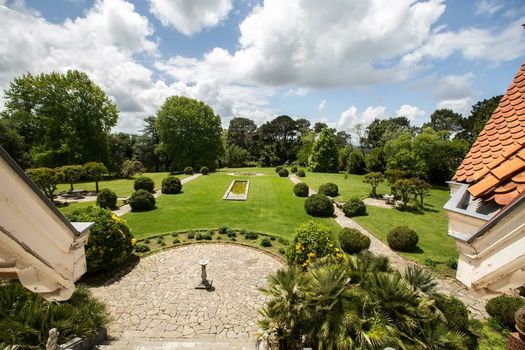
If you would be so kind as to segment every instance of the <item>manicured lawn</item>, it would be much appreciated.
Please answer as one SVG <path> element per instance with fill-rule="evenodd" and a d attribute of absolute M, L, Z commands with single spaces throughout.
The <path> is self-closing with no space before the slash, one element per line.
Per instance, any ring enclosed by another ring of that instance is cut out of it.
<path fill-rule="evenodd" d="M 77 209 L 84 208 L 85 208 L 92 205 L 96 205 L 96 201 L 90 201 L 88 202 L 76 202 L 70 203 L 66 206 L 62 206 L 58 207 L 59 211 L 66 215 L 72 212 Z M 117 200 L 117 206 L 121 206 L 123 204 L 122 200 Z"/>
<path fill-rule="evenodd" d="M 104 181 L 99 182 L 99 189 L 108 188 L 114 192 L 120 197 L 127 197 L 131 195 L 133 191 L 134 178 L 130 179 L 119 179 Z M 160 189 L 162 180 L 170 174 L 167 172 L 160 172 L 158 173 L 144 173 L 143 176 L 150 177 L 154 181 L 155 185 L 155 189 Z M 80 189 L 94 191 L 95 189 L 95 182 L 90 181 L 88 182 L 83 182 L 75 183 L 74 186 L 75 189 Z M 63 191 L 67 191 L 71 188 L 69 184 L 58 184 L 56 193 Z M 181 173 L 181 175 L 176 175 L 181 179 L 188 176 Z"/>
<path fill-rule="evenodd" d="M 419 236 L 419 241 L 418 245 L 422 250 L 414 253 L 401 253 L 402 256 L 412 259 L 421 263 L 425 263 L 425 259 L 431 259 L 438 262 L 445 263 L 449 258 L 457 259 L 457 254 L 454 239 L 448 236 L 448 219 L 443 207 L 449 196 L 448 190 L 444 188 L 430 190 L 430 196 L 425 199 L 426 204 L 423 212 L 400 211 L 395 209 L 389 209 L 367 206 L 368 216 L 359 217 L 353 218 L 359 223 L 366 228 L 376 236 L 386 243 L 386 238 L 389 231 L 396 226 L 405 225 L 415 230 Z"/>
<path fill-rule="evenodd" d="M 300 179 L 309 185 L 313 190 L 318 191 L 320 185 L 330 182 L 337 184 L 339 189 L 339 196 L 336 197 L 336 200 L 342 202 L 356 196 L 360 198 L 364 198 L 368 197 L 372 187 L 368 184 L 362 182 L 364 176 L 349 174 L 345 180 L 345 174 L 341 173 L 322 173 L 306 172 L 306 177 Z M 390 192 L 389 186 L 385 182 L 379 185 L 376 192 L 381 195 Z"/>
<path fill-rule="evenodd" d="M 246 172 L 260 172 L 268 175 L 262 176 L 231 176 L 226 174 L 235 170 L 228 169 L 202 176 L 184 185 L 182 194 L 174 195 L 162 195 L 157 200 L 157 209 L 148 212 L 138 213 L 130 213 L 123 216 L 129 225 L 134 235 L 138 238 L 149 236 L 160 233 L 186 229 L 194 229 L 217 228 L 224 225 L 234 228 L 251 230 L 269 233 L 291 239 L 293 230 L 299 225 L 310 220 L 319 221 L 335 229 L 339 229 L 337 223 L 332 218 L 316 219 L 306 215 L 304 208 L 305 198 L 295 197 L 293 193 L 293 183 L 287 178 L 280 178 L 271 168 L 250 168 L 237 171 Z M 221 199 L 233 180 L 250 180 L 250 188 L 247 201 L 229 201 Z"/>

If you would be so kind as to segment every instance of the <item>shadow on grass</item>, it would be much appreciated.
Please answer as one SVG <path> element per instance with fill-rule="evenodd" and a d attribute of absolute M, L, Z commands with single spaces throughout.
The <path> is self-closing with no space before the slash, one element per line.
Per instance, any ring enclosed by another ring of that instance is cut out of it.
<path fill-rule="evenodd" d="M 86 273 L 78 282 L 92 287 L 96 287 L 106 285 L 110 285 L 118 281 L 123 277 L 133 270 L 133 268 L 140 262 L 140 257 L 134 254 L 131 254 L 130 258 L 125 262 L 108 270 L 95 273 Z"/>

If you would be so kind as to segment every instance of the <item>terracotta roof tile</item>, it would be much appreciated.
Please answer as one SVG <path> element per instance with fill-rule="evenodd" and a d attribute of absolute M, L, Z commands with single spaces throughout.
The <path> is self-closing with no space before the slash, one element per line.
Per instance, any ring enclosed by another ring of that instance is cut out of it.
<path fill-rule="evenodd" d="M 469 192 L 475 197 L 479 197 L 484 194 L 490 190 L 499 183 L 499 179 L 495 176 L 491 174 L 489 174 L 486 176 L 480 181 L 473 185 L 468 188 Z"/>
<path fill-rule="evenodd" d="M 525 160 L 521 159 L 518 157 L 514 157 L 513 159 L 505 161 L 499 166 L 490 172 L 500 180 L 508 178 L 516 172 L 524 168 L 525 168 Z"/>
<path fill-rule="evenodd" d="M 494 197 L 494 201 L 498 204 L 503 206 L 507 205 L 515 198 L 519 195 L 519 192 L 518 191 L 514 191 L 512 192 L 511 192 L 503 194 L 496 194 Z"/>
<path fill-rule="evenodd" d="M 517 183 L 525 183 L 525 172 L 522 172 L 512 178 L 512 182 L 513 181 Z"/>

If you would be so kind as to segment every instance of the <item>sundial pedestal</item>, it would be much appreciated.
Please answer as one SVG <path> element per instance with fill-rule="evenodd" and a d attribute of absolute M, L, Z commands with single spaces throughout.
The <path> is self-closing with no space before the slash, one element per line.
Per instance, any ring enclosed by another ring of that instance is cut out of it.
<path fill-rule="evenodd" d="M 207 274 L 206 267 L 208 263 L 208 261 L 204 259 L 198 262 L 201 267 L 201 282 L 194 288 L 197 289 L 204 289 L 208 290 L 212 288 L 212 280 L 207 278 Z"/>

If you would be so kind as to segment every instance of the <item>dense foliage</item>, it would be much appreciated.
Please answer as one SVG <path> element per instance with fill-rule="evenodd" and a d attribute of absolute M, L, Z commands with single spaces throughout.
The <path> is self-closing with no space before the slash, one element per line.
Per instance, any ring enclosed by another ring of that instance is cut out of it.
<path fill-rule="evenodd" d="M 281 177 L 288 177 L 289 175 L 289 173 L 287 169 L 285 168 L 283 168 L 279 170 L 278 175 Z"/>
<path fill-rule="evenodd" d="M 129 205 L 131 206 L 131 210 L 136 212 L 139 211 L 146 211 L 154 209 L 156 201 L 152 193 L 148 191 L 143 189 L 139 189 L 139 190 L 135 192 L 130 196 L 129 201 Z"/>
<path fill-rule="evenodd" d="M 67 165 L 60 167 L 60 171 L 64 174 L 64 179 L 70 183 L 70 190 L 73 191 L 74 189 L 74 182 L 78 181 L 81 177 L 85 175 L 85 170 L 83 166 L 81 165 Z"/>
<path fill-rule="evenodd" d="M 184 174 L 189 175 L 193 175 L 194 173 L 194 171 L 192 167 L 190 166 L 186 167 L 184 169 Z"/>
<path fill-rule="evenodd" d="M 70 221 L 85 222 L 94 222 L 94 226 L 90 228 L 90 233 L 86 249 L 87 271 L 91 273 L 110 269 L 123 263 L 128 259 L 133 249 L 134 241 L 128 227 L 124 221 L 108 209 L 105 209 L 94 206 L 90 206 L 86 208 L 77 209 L 67 216 Z"/>
<path fill-rule="evenodd" d="M 116 207 L 117 201 L 117 196 L 114 192 L 109 189 L 105 188 L 98 192 L 96 200 L 97 205 L 102 208 L 113 209 Z"/>
<path fill-rule="evenodd" d="M 305 177 L 306 175 L 304 170 L 303 169 L 299 169 L 296 174 L 299 177 Z"/>
<path fill-rule="evenodd" d="M 202 168 L 201 166 L 200 173 L 203 175 L 208 175 L 209 173 L 209 168 L 207 166 L 203 166 Z"/>
<path fill-rule="evenodd" d="M 141 174 L 145 172 L 145 168 L 141 161 L 135 160 L 131 160 L 127 159 L 125 160 L 124 160 L 121 167 L 120 174 L 123 178 L 130 178 L 137 174 Z"/>
<path fill-rule="evenodd" d="M 365 175 L 363 179 L 363 182 L 371 185 L 372 188 L 370 193 L 370 197 L 374 198 L 378 197 L 377 192 L 377 186 L 384 181 L 384 176 L 382 173 L 378 172 L 370 172 Z"/>
<path fill-rule="evenodd" d="M 334 211 L 334 207 L 331 200 L 326 195 L 322 194 L 314 194 L 308 198 L 305 202 L 305 209 L 308 214 L 315 217 L 329 217 L 333 215 Z"/>
<path fill-rule="evenodd" d="M 99 190 L 99 181 L 102 180 L 103 176 L 107 174 L 108 170 L 105 165 L 99 162 L 89 162 L 83 165 L 84 169 L 86 175 L 88 179 L 95 181 L 96 188 L 96 192 L 100 191 Z"/>
<path fill-rule="evenodd" d="M 406 252 L 410 252 L 415 250 L 419 239 L 417 233 L 413 230 L 406 226 L 399 226 L 394 228 L 389 232 L 387 236 L 387 240 L 389 245 L 393 250 Z"/>
<path fill-rule="evenodd" d="M 330 183 L 327 183 L 320 185 L 318 192 L 319 193 L 326 195 L 326 196 L 335 197 L 339 195 L 338 188 L 337 184 L 329 182 Z"/>
<path fill-rule="evenodd" d="M 363 216 L 367 214 L 366 210 L 366 206 L 363 201 L 359 198 L 357 197 L 353 197 L 343 204 L 343 208 L 342 209 L 345 215 L 348 217 Z"/>
<path fill-rule="evenodd" d="M 364 250 L 367 250 L 370 246 L 371 242 L 370 238 L 359 231 L 359 230 L 351 228 L 345 228 L 340 231 L 339 236 L 339 242 L 342 250 L 349 254 L 354 254 L 359 253 Z"/>
<path fill-rule="evenodd" d="M 165 178 L 164 178 L 162 182 L 162 193 L 165 194 L 176 194 L 181 193 L 182 189 L 182 184 L 179 178 L 175 176 L 169 176 Z"/>
<path fill-rule="evenodd" d="M 58 343 L 62 344 L 75 337 L 86 337 L 95 335 L 99 329 L 108 325 L 110 320 L 109 314 L 104 305 L 93 297 L 88 289 L 82 286 L 77 287 L 71 298 L 67 301 L 59 303 L 45 300 L 41 295 L 25 288 L 18 282 L 8 282 L 0 285 L 0 347 L 3 348 L 9 345 L 17 345 L 21 348 L 45 348 L 50 329 L 55 328 L 59 331 Z"/>
<path fill-rule="evenodd" d="M 525 299 L 521 297 L 515 296 L 506 295 L 502 295 L 491 299 L 488 301 L 485 307 L 488 314 L 503 325 L 509 329 L 513 330 L 515 323 L 515 314 L 518 309 L 525 306 Z"/>
<path fill-rule="evenodd" d="M 309 192 L 309 188 L 307 184 L 303 182 L 301 182 L 294 185 L 293 191 L 296 196 L 301 197 L 308 197 Z"/>
<path fill-rule="evenodd" d="M 27 174 L 31 179 L 44 193 L 48 198 L 52 199 L 57 188 L 58 183 L 62 182 L 64 179 L 64 174 L 60 168 L 55 169 L 47 168 L 33 168 L 26 171 Z"/>
<path fill-rule="evenodd" d="M 287 259 L 289 264 L 305 267 L 311 264 L 317 259 L 330 255 L 342 259 L 342 253 L 337 243 L 337 240 L 329 229 L 324 225 L 312 222 L 308 222 L 298 227 L 294 233 L 294 240 L 288 247 L 286 253 Z"/>
<path fill-rule="evenodd" d="M 142 189 L 153 193 L 155 185 L 153 180 L 151 178 L 147 177 L 138 177 L 134 182 L 134 190 L 137 191 Z"/>
<path fill-rule="evenodd" d="M 325 127 L 320 133 L 313 145 L 309 159 L 309 168 L 315 172 L 337 172 L 339 164 L 339 155 L 337 146 L 335 136 L 331 130 Z"/>

